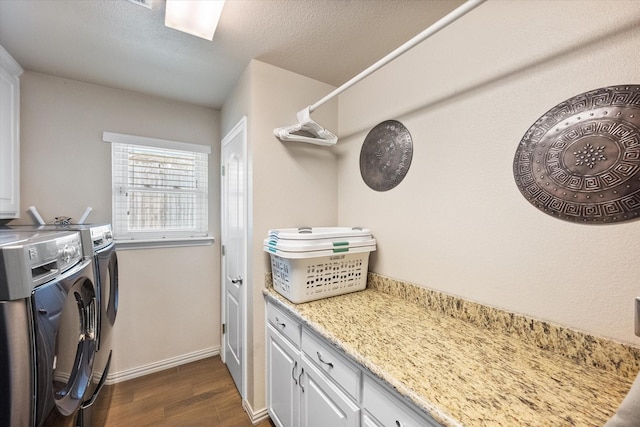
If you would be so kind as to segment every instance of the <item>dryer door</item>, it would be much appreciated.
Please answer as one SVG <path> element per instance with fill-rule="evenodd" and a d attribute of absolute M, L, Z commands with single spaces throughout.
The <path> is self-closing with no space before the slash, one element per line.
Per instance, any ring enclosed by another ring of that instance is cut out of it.
<path fill-rule="evenodd" d="M 97 320 L 96 291 L 91 266 L 91 260 L 87 260 L 60 278 L 36 288 L 33 293 L 34 318 L 37 335 L 36 348 L 37 372 L 37 426 L 56 426 L 68 425 L 75 417 L 87 389 L 91 376 L 96 348 L 96 326 Z"/>
<path fill-rule="evenodd" d="M 108 320 L 108 325 L 101 326 L 101 333 L 105 328 L 110 328 L 114 326 L 118 308 L 119 287 L 118 282 L 118 261 L 114 243 L 95 253 L 98 265 L 99 282 L 101 291 L 101 302 L 102 316 Z"/>

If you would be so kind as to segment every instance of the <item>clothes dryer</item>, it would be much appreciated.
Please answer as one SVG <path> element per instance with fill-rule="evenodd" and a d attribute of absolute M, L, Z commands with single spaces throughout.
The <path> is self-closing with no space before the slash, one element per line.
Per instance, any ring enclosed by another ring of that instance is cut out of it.
<path fill-rule="evenodd" d="M 94 372 L 90 388 L 91 396 L 83 403 L 79 415 L 78 426 L 83 427 L 102 427 L 106 425 L 106 417 L 111 398 L 111 390 L 103 387 L 109 371 L 112 354 L 112 331 L 117 317 L 119 293 L 118 276 L 118 260 L 110 224 L 91 224 L 87 225 L 70 225 L 69 228 L 79 230 L 85 245 L 89 236 L 93 253 L 96 277 L 98 281 L 100 293 L 99 337 Z"/>
<path fill-rule="evenodd" d="M 97 352 L 95 356 L 93 372 L 90 385 L 78 415 L 77 425 L 83 427 L 105 426 L 107 412 L 111 399 L 111 393 L 103 387 L 108 375 L 112 354 L 112 330 L 117 316 L 119 295 L 118 264 L 111 224 L 72 224 L 56 225 L 48 224 L 44 225 L 23 226 L 19 225 L 9 227 L 15 230 L 29 230 L 43 232 L 76 231 L 80 233 L 84 257 L 93 259 L 95 277 L 97 284 L 97 296 L 99 311 L 98 316 L 97 339 Z"/>
<path fill-rule="evenodd" d="M 3 230 L 0 234 L 0 342 L 7 347 L 0 358 L 0 426 L 45 426 L 58 427 L 74 425 L 90 382 L 97 345 L 97 291 L 92 258 L 84 259 L 79 232 L 42 233 L 25 231 Z"/>

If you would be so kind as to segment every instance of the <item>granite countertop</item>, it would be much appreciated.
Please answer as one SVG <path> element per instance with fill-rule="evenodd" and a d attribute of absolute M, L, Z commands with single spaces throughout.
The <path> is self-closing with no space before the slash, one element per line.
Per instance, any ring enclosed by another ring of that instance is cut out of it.
<path fill-rule="evenodd" d="M 360 364 L 390 385 L 445 426 L 602 426 L 613 414 L 630 388 L 636 373 L 634 364 L 630 374 L 582 363 L 519 338 L 516 334 L 480 326 L 438 310 L 429 310 L 404 298 L 369 287 L 363 291 L 301 304 L 290 303 L 271 288 L 265 289 L 265 296 L 280 304 Z"/>

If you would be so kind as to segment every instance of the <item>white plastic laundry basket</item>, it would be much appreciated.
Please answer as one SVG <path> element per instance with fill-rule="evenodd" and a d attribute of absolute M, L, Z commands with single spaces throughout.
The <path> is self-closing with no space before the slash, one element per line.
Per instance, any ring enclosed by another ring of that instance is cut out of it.
<path fill-rule="evenodd" d="M 274 289 L 292 302 L 301 303 L 361 290 L 366 288 L 369 254 L 376 249 L 376 243 L 369 230 L 346 228 L 309 228 L 270 230 L 268 238 L 264 240 L 264 250 L 270 254 Z"/>

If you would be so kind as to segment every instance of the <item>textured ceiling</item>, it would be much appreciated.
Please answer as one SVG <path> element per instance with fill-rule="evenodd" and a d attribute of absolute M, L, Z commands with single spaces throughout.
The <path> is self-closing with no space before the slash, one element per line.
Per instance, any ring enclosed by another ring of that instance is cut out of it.
<path fill-rule="evenodd" d="M 182 33 L 164 26 L 164 0 L 152 0 L 152 10 L 124 0 L 0 0 L 0 42 L 25 69 L 76 80 L 165 97 L 219 109 L 249 62 L 253 58 L 337 86 L 343 83 L 461 4 L 464 0 L 227 0 L 213 42 Z"/>

